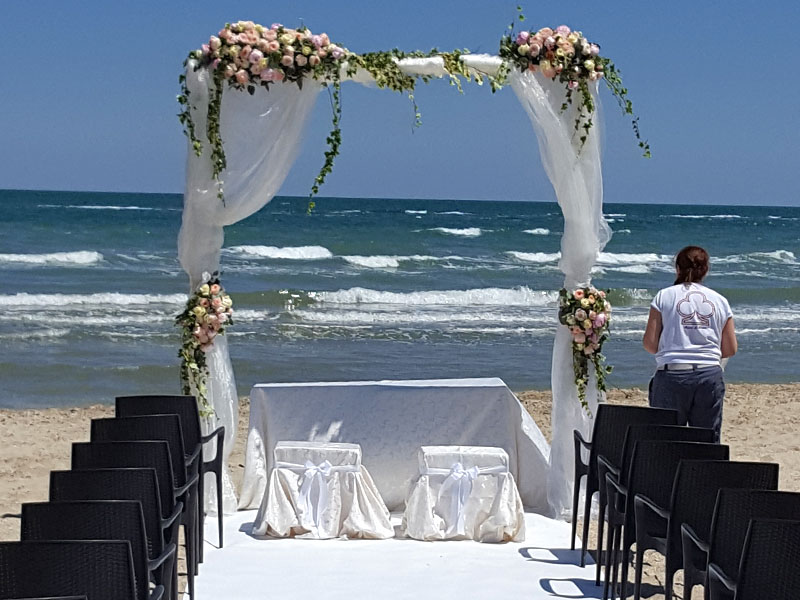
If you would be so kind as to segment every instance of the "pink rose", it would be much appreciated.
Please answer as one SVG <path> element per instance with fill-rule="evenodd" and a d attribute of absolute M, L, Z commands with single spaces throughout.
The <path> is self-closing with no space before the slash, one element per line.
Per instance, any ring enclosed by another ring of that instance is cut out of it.
<path fill-rule="evenodd" d="M 283 72 L 279 70 L 275 70 L 273 74 L 273 81 L 278 82 L 282 81 L 283 80 L 285 76 Z"/>
<path fill-rule="evenodd" d="M 593 320 L 597 317 L 597 313 L 594 311 L 589 311 L 588 316 L 589 319 Z"/>
<path fill-rule="evenodd" d="M 209 290 L 212 295 L 216 295 L 220 293 L 221 287 L 219 284 L 212 284 L 209 289 Z"/>
<path fill-rule="evenodd" d="M 599 53 L 600 49 L 598 45 L 596 44 L 591 44 L 590 46 L 591 54 L 596 57 Z"/>
<path fill-rule="evenodd" d="M 226 41 L 230 41 L 230 37 L 232 34 L 230 30 L 226 28 L 222 29 L 218 33 L 219 38 Z"/>
<path fill-rule="evenodd" d="M 517 45 L 521 45 L 527 43 L 530 37 L 530 33 L 526 31 L 521 31 L 517 36 L 516 41 Z"/>
<path fill-rule="evenodd" d="M 225 67 L 224 73 L 223 73 L 225 78 L 230 79 L 234 77 L 235 73 L 235 69 L 233 65 L 229 64 Z"/>
<path fill-rule="evenodd" d="M 314 67 L 320 64 L 321 60 L 320 60 L 319 56 L 313 54 L 308 58 L 308 62 L 310 66 Z"/>
<path fill-rule="evenodd" d="M 606 296 L 606 292 L 601 290 L 597 292 L 599 294 L 601 298 L 605 298 Z"/>
<path fill-rule="evenodd" d="M 561 25 L 557 27 L 556 32 L 565 37 L 569 35 L 571 31 L 569 27 L 565 25 Z"/>
<path fill-rule="evenodd" d="M 280 42 L 274 40 L 267 43 L 267 50 L 269 53 L 273 53 L 279 51 L 280 49 Z"/>
<path fill-rule="evenodd" d="M 308 61 L 307 57 L 301 54 L 299 54 L 295 59 L 296 64 L 301 67 L 305 66 L 306 65 Z"/>
<path fill-rule="evenodd" d="M 573 293 L 574 298 L 579 300 L 584 297 L 584 291 L 581 289 L 576 289 Z"/>
<path fill-rule="evenodd" d="M 277 32 L 271 29 L 264 32 L 263 37 L 268 41 L 273 41 L 277 40 Z"/>
<path fill-rule="evenodd" d="M 219 65 L 221 61 L 221 59 L 217 58 L 211 64 L 211 68 L 212 70 L 216 70 Z"/>
<path fill-rule="evenodd" d="M 341 59 L 344 55 L 344 51 L 342 49 L 337 46 L 332 46 L 331 53 L 334 59 L 337 60 Z"/>
<path fill-rule="evenodd" d="M 578 309 L 575 313 L 575 318 L 579 321 L 584 321 L 587 317 L 587 316 L 586 312 L 582 309 Z"/>
<path fill-rule="evenodd" d="M 592 355 L 595 351 L 595 349 L 589 345 L 586 345 L 583 350 L 584 354 L 588 356 Z"/>
<path fill-rule="evenodd" d="M 546 38 L 552 36 L 554 32 L 551 28 L 547 27 L 545 27 L 540 29 L 538 33 L 542 38 Z"/>
<path fill-rule="evenodd" d="M 322 47 L 323 45 L 323 40 L 322 36 L 318 35 L 313 35 L 311 39 L 313 45 L 318 49 Z"/>
<path fill-rule="evenodd" d="M 235 77 L 237 82 L 244 85 L 250 81 L 249 74 L 244 69 L 240 69 L 240 70 L 236 72 Z"/>
<path fill-rule="evenodd" d="M 255 64 L 259 62 L 264 57 L 263 53 L 259 50 L 255 49 L 257 50 L 253 50 L 250 52 L 249 59 L 250 63 Z"/>
<path fill-rule="evenodd" d="M 268 68 L 261 71 L 260 76 L 262 81 L 270 82 L 274 80 L 274 76 L 275 70 Z"/>
<path fill-rule="evenodd" d="M 290 67 L 294 64 L 294 60 L 293 56 L 288 55 L 284 55 L 281 59 L 281 64 L 285 67 Z"/>
<path fill-rule="evenodd" d="M 317 53 L 320 59 L 324 59 L 327 55 L 327 51 L 326 50 L 320 49 Z"/>
<path fill-rule="evenodd" d="M 279 23 L 273 23 L 270 27 L 271 30 L 276 30 L 279 28 L 283 27 L 283 25 Z"/>
<path fill-rule="evenodd" d="M 243 60 L 247 60 L 252 50 L 252 47 L 248 45 L 244 45 L 246 46 L 243 46 L 239 53 L 238 57 L 242 59 Z"/>
<path fill-rule="evenodd" d="M 209 300 L 205 298 L 202 298 L 199 303 L 202 307 L 207 308 L 209 305 Z"/>
<path fill-rule="evenodd" d="M 578 334 L 574 334 L 573 337 L 573 342 L 576 343 L 585 343 L 586 339 L 586 337 L 584 333 L 580 333 Z"/>
<path fill-rule="evenodd" d="M 589 338 L 595 347 L 598 341 L 598 337 L 596 333 L 594 331 L 590 336 L 590 338 Z"/>
<path fill-rule="evenodd" d="M 210 53 L 210 48 L 209 44 L 202 44 L 201 48 L 202 54 L 207 57 Z"/>
<path fill-rule="evenodd" d="M 606 317 L 605 313 L 599 313 L 593 321 L 595 327 L 602 327 L 606 322 Z"/>
<path fill-rule="evenodd" d="M 556 45 L 556 41 L 554 37 L 550 36 L 546 37 L 544 41 L 545 45 L 548 49 L 552 49 Z"/>
<path fill-rule="evenodd" d="M 225 314 L 223 313 L 218 315 L 219 320 L 220 324 L 221 324 L 225 323 L 228 319 L 228 316 Z"/>
<path fill-rule="evenodd" d="M 213 345 L 212 343 L 208 343 L 201 345 L 200 348 L 204 353 L 207 353 L 212 349 Z"/>
<path fill-rule="evenodd" d="M 326 46 L 330 44 L 330 40 L 327 34 L 323 33 L 319 35 L 322 39 L 322 46 Z"/>
<path fill-rule="evenodd" d="M 578 88 L 579 86 L 578 82 L 576 81 L 569 81 L 568 83 L 568 87 L 570 90 L 574 90 Z"/>
<path fill-rule="evenodd" d="M 530 48 L 528 53 L 532 56 L 536 56 L 540 53 L 542 48 L 539 44 L 535 43 L 531 43 L 529 46 Z"/>

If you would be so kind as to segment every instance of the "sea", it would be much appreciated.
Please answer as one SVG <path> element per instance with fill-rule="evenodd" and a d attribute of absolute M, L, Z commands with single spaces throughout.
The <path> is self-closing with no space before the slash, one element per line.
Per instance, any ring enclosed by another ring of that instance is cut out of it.
<path fill-rule="evenodd" d="M 309 215 L 307 198 L 277 197 L 257 214 L 226 228 L 221 280 L 234 301 L 234 321 L 227 334 L 239 393 L 245 396 L 255 382 L 282 382 L 481 377 L 501 377 L 514 391 L 549 388 L 558 289 L 563 281 L 558 265 L 563 219 L 557 204 L 542 202 L 319 198 Z M 116 394 L 179 392 L 179 333 L 173 320 L 186 301 L 189 285 L 176 257 L 182 198 L 179 194 L 92 193 L 0 190 L 0 346 L 0 407 L 69 406 L 111 402 Z M 735 316 L 740 351 L 726 367 L 727 382 L 791 382 L 800 380 L 800 207 L 607 204 L 603 211 L 614 233 L 593 270 L 593 284 L 609 291 L 614 309 L 605 353 L 614 369 L 607 382 L 612 387 L 646 386 L 654 370 L 654 358 L 643 350 L 641 340 L 653 294 L 673 281 L 672 255 L 684 245 L 699 244 L 709 251 L 713 265 L 705 283 L 728 297 Z"/>

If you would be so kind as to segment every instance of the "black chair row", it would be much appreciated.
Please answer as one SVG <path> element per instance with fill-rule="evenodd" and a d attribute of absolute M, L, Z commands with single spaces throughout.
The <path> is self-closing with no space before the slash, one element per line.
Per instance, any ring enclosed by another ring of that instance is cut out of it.
<path fill-rule="evenodd" d="M 604 600 L 616 591 L 619 570 L 621 598 L 627 598 L 628 570 L 632 545 L 636 542 L 634 599 L 640 599 L 643 557 L 645 550 L 654 549 L 666 555 L 665 598 L 671 600 L 674 574 L 684 569 L 685 597 L 691 597 L 691 590 L 697 583 L 705 586 L 707 599 L 713 572 L 718 575 L 715 586 L 729 589 L 736 585 L 749 520 L 769 518 L 798 519 L 794 506 L 800 503 L 800 494 L 778 492 L 778 465 L 769 463 L 746 463 L 729 461 L 729 448 L 715 443 L 712 430 L 675 426 L 675 412 L 660 409 L 602 404 L 598 408 L 591 442 L 586 441 L 575 431 L 575 489 L 573 499 L 573 550 L 576 528 L 580 478 L 587 476 L 581 556 L 583 567 L 587 543 L 590 511 L 593 493 L 599 492 L 598 537 L 596 584 L 600 584 L 601 563 L 605 562 Z M 605 561 L 601 561 L 605 523 L 608 522 Z M 794 588 L 793 593 L 785 598 L 800 597 L 800 588 Z M 776 494 L 759 503 L 760 494 Z M 720 598 L 734 597 L 721 593 Z"/>
<path fill-rule="evenodd" d="M 0 598 L 19 598 L 55 594 L 84 595 L 90 600 L 98 598 L 152 600 L 178 600 L 177 552 L 179 528 L 183 524 L 189 594 L 194 599 L 194 577 L 202 557 L 202 481 L 206 472 L 216 473 L 220 548 L 222 543 L 221 467 L 224 427 L 202 437 L 196 401 L 193 396 L 129 396 L 116 399 L 116 418 L 92 420 L 90 442 L 73 444 L 71 470 L 50 473 L 50 503 L 23 504 L 20 542 L 0 543 Z M 217 451 L 213 460 L 203 461 L 203 444 L 215 440 Z M 85 554 L 94 558 L 76 564 L 75 557 Z M 39 577 L 30 577 L 31 569 L 38 568 Z M 36 565 L 27 569 L 22 565 Z"/>

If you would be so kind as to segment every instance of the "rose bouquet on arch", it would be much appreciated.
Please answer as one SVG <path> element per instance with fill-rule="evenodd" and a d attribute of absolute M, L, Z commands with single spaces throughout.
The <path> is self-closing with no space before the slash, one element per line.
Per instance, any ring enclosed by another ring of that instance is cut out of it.
<path fill-rule="evenodd" d="M 178 354 L 181 359 L 181 381 L 184 394 L 194 394 L 198 401 L 201 416 L 210 416 L 214 411 L 207 397 L 207 382 L 208 370 L 206 360 L 206 354 L 213 346 L 216 336 L 224 334 L 226 326 L 232 324 L 232 300 L 221 285 L 217 272 L 211 275 L 203 273 L 203 282 L 189 298 L 185 308 L 176 318 L 176 324 L 182 328 L 182 344 Z"/>
<path fill-rule="evenodd" d="M 589 362 L 593 364 L 598 391 L 606 391 L 605 376 L 612 371 L 612 367 L 605 365 L 605 358 L 602 353 L 602 345 L 609 336 L 609 323 L 611 312 L 611 306 L 605 291 L 589 286 L 572 290 L 562 289 L 559 293 L 559 322 L 569 328 L 572 339 L 573 366 L 579 401 L 586 412 L 590 413 L 586 397 L 586 388 L 589 377 Z"/>

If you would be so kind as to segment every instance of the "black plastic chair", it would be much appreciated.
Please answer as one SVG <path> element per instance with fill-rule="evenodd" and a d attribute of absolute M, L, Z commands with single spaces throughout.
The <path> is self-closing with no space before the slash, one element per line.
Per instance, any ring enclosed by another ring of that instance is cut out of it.
<path fill-rule="evenodd" d="M 709 570 L 712 581 L 724 581 L 728 590 L 735 590 L 735 600 L 797 600 L 800 596 L 800 569 L 796 568 L 800 561 L 800 521 L 790 520 L 765 520 L 757 519 L 750 522 L 745 539 L 739 571 L 739 578 L 737 582 L 725 581 L 712 565 Z"/>
<path fill-rule="evenodd" d="M 171 459 L 167 442 L 161 441 L 134 441 L 130 442 L 94 442 L 72 443 L 71 469 L 76 470 L 129 468 L 151 468 L 155 470 L 160 500 L 160 516 L 171 523 L 169 531 L 164 534 L 165 543 L 175 542 L 176 546 L 180 543 L 178 532 L 180 522 L 172 518 L 178 509 L 177 503 L 184 495 L 187 488 L 175 490 Z M 183 502 L 180 507 L 182 512 Z"/>
<path fill-rule="evenodd" d="M 618 465 L 613 465 L 603 456 L 598 456 L 598 474 L 601 481 L 605 483 L 608 473 L 619 481 L 620 473 L 625 473 L 626 478 L 630 465 L 631 457 L 637 442 L 641 440 L 660 441 L 679 441 L 713 443 L 715 439 L 715 431 L 710 429 L 671 425 L 646 424 L 644 425 L 631 425 L 627 428 L 622 448 L 622 457 Z M 598 527 L 598 556 L 602 549 L 602 539 L 606 517 L 605 509 L 599 514 Z M 602 561 L 598 560 L 596 567 L 596 585 L 600 585 L 600 574 Z M 608 487 L 604 484 L 601 489 L 601 497 L 608 494 L 602 493 Z M 607 508 L 604 503 L 603 508 Z"/>
<path fill-rule="evenodd" d="M 721 488 L 777 489 L 779 465 L 771 463 L 684 460 L 678 467 L 671 496 L 666 505 L 640 494 L 635 499 L 636 533 L 636 566 L 634 599 L 639 600 L 642 572 L 642 560 L 645 549 L 653 549 L 665 555 L 665 600 L 671 600 L 674 575 L 685 564 L 692 565 L 684 573 L 684 596 L 691 597 L 691 588 L 704 582 L 707 558 L 706 548 L 718 493 Z M 683 552 L 682 526 L 698 544 L 691 544 L 685 557 Z"/>
<path fill-rule="evenodd" d="M 84 594 L 80 596 L 53 596 L 33 598 L 28 598 L 8 599 L 11 600 L 88 600 Z"/>
<path fill-rule="evenodd" d="M 187 395 L 133 395 L 117 397 L 115 401 L 115 413 L 117 417 L 124 417 L 163 414 L 177 414 L 181 421 L 185 450 L 188 454 L 187 458 L 191 458 L 201 451 L 205 444 L 216 439 L 216 451 L 214 457 L 208 461 L 202 460 L 197 461 L 200 476 L 198 484 L 198 490 L 200 513 L 199 533 L 200 547 L 200 563 L 203 559 L 204 521 L 204 501 L 205 473 L 214 473 L 217 491 L 217 508 L 219 547 L 223 547 L 222 468 L 225 428 L 221 426 L 207 435 L 202 435 L 201 423 L 196 397 Z"/>
<path fill-rule="evenodd" d="M 750 519 L 783 519 L 800 521 L 800 493 L 777 491 L 733 489 L 721 489 L 718 495 L 708 548 L 708 567 L 706 585 L 706 598 L 713 600 L 733 600 L 735 583 L 739 578 L 739 569 L 745 540 Z M 799 590 L 795 597 L 800 597 Z"/>
<path fill-rule="evenodd" d="M 626 429 L 629 425 L 648 423 L 674 425 L 677 421 L 677 411 L 638 406 L 616 405 L 602 403 L 598 405 L 593 427 L 591 442 L 586 442 L 579 430 L 574 430 L 574 466 L 571 549 L 575 550 L 580 483 L 582 477 L 586 475 L 586 479 L 581 544 L 581 567 L 585 566 L 585 557 L 587 550 L 592 498 L 596 492 L 600 492 L 600 510 L 598 516 L 598 527 L 603 518 L 606 501 L 605 490 L 601 490 L 598 473 L 598 456 L 604 456 L 615 465 L 620 458 Z M 598 537 L 597 561 L 600 562 L 602 543 Z M 589 450 L 588 462 L 584 463 L 582 457 L 582 449 Z"/>
<path fill-rule="evenodd" d="M 173 514 L 168 518 L 162 518 L 158 488 L 155 470 L 151 468 L 115 468 L 111 469 L 56 471 L 50 472 L 50 483 L 49 498 L 50 502 L 98 500 L 125 500 L 138 501 L 141 506 L 145 524 L 151 559 L 155 559 L 162 554 L 169 543 L 177 543 L 177 531 L 183 506 L 180 502 L 175 505 Z M 172 573 L 171 584 L 171 596 L 175 599 L 177 592 L 177 561 L 174 562 Z M 190 595 L 193 599 L 193 574 L 189 572 L 188 577 Z"/>
<path fill-rule="evenodd" d="M 712 460 L 727 460 L 729 453 L 728 446 L 704 443 L 676 441 L 651 441 L 643 440 L 636 443 L 632 454 L 630 468 L 626 477 L 622 472 L 618 481 L 611 473 L 607 477 L 609 500 L 608 509 L 609 525 L 603 598 L 607 600 L 609 591 L 616 588 L 618 567 L 621 561 L 621 596 L 627 598 L 627 579 L 630 549 L 636 538 L 634 499 L 638 493 L 664 504 L 669 504 L 676 472 L 680 461 L 685 459 Z"/>
<path fill-rule="evenodd" d="M 141 504 L 137 501 L 78 501 L 74 502 L 31 503 L 23 504 L 20 534 L 21 541 L 74 540 L 123 540 L 130 541 L 138 599 L 143 600 L 162 596 L 170 589 L 173 563 L 176 558 L 176 547 L 174 543 L 169 544 L 157 558 L 149 559 L 153 552 L 147 536 Z M 148 583 L 152 580 L 157 586 L 151 594 Z"/>
<path fill-rule="evenodd" d="M 93 419 L 91 423 L 91 441 L 166 441 L 169 446 L 169 451 L 172 464 L 175 489 L 184 490 L 184 511 L 180 518 L 186 535 L 186 546 L 187 569 L 191 580 L 193 575 L 197 573 L 198 560 L 199 514 L 198 487 L 199 475 L 194 472 L 194 467 L 190 466 L 188 472 L 183 443 L 183 435 L 179 416 L 172 414 L 155 416 L 141 416 L 122 418 Z M 197 455 L 194 460 L 199 460 Z M 189 475 L 190 470 L 194 475 Z"/>
<path fill-rule="evenodd" d="M 66 594 L 84 596 L 89 600 L 133 600 L 137 599 L 130 545 L 128 541 L 40 541 L 36 542 L 0 542 L 0 599 L 18 598 Z"/>

